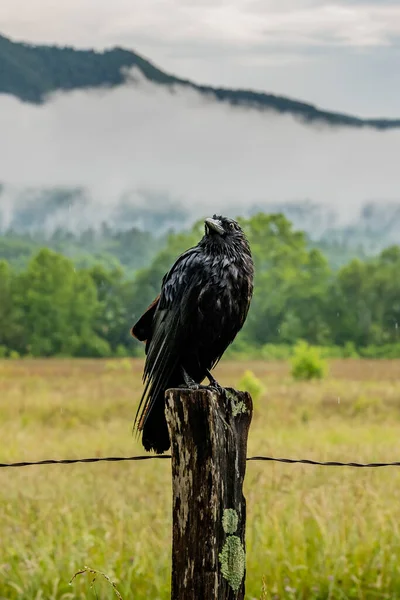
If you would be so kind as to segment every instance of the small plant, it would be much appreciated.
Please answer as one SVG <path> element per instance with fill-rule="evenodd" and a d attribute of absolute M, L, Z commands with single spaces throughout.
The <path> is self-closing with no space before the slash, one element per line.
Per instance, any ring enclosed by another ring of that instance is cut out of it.
<path fill-rule="evenodd" d="M 116 584 L 112 581 L 108 575 L 100 571 L 93 569 L 89 567 L 85 566 L 83 569 L 75 573 L 70 582 L 71 586 L 73 582 L 79 575 L 85 574 L 89 574 L 94 576 L 91 582 L 91 586 L 93 589 L 97 576 L 99 575 L 105 579 L 109 583 L 118 599 L 119 600 L 123 600 L 123 599 L 117 588 Z M 96 595 L 97 598 L 97 592 Z"/>
<path fill-rule="evenodd" d="M 262 587 L 260 600 L 267 600 L 267 589 L 266 580 L 264 576 L 263 575 L 262 582 Z"/>
<path fill-rule="evenodd" d="M 261 396 L 265 389 L 262 383 L 255 375 L 252 371 L 246 370 L 243 375 L 239 382 L 239 389 L 247 391 L 251 395 L 254 405 L 256 405 Z"/>
<path fill-rule="evenodd" d="M 359 356 L 357 350 L 353 341 L 349 341 L 345 343 L 343 350 L 343 357 L 346 358 L 358 358 Z"/>
<path fill-rule="evenodd" d="M 320 351 L 317 347 L 311 346 L 306 342 L 301 341 L 296 344 L 294 351 L 294 355 L 291 361 L 291 371 L 292 377 L 296 380 L 305 380 L 320 379 L 324 378 L 327 372 L 327 363 L 321 356 Z"/>

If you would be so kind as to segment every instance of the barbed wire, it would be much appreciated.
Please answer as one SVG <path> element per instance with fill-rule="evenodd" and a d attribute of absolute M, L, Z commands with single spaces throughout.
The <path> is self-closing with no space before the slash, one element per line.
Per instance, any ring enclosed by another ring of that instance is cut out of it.
<path fill-rule="evenodd" d="M 67 465 L 79 463 L 119 462 L 136 461 L 141 461 L 159 459 L 164 460 L 171 459 L 171 455 L 138 455 L 127 457 L 97 457 L 74 459 L 59 459 L 61 460 L 52 459 L 36 461 L 28 461 L 8 463 L 0 463 L 0 468 L 13 468 L 33 466 L 56 465 Z M 246 459 L 248 461 L 263 461 L 284 463 L 291 464 L 302 464 L 316 466 L 366 468 L 399 467 L 400 461 L 390 462 L 377 462 L 371 463 L 351 462 L 329 461 L 319 461 L 308 459 L 300 459 L 282 458 L 266 456 L 253 456 Z"/>
<path fill-rule="evenodd" d="M 400 461 L 390 462 L 377 462 L 371 463 L 351 462 L 329 461 L 319 461 L 308 459 L 298 459 L 282 458 L 258 456 L 246 458 L 247 461 L 270 461 L 291 464 L 302 464 L 318 466 L 344 467 L 365 468 L 370 468 L 389 467 L 400 466 Z"/>
<path fill-rule="evenodd" d="M 0 463 L 0 468 L 10 468 L 32 466 L 63 464 L 89 463 L 108 462 L 137 461 L 141 461 L 155 459 L 170 459 L 172 455 L 137 455 L 139 456 L 123 457 L 97 457 L 74 459 L 52 459 L 36 461 L 29 461 L 9 463 Z"/>

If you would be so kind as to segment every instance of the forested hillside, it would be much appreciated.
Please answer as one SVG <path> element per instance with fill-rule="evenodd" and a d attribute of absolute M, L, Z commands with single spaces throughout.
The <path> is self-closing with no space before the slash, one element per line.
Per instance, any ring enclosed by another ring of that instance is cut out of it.
<path fill-rule="evenodd" d="M 362 119 L 357 117 L 322 110 L 310 104 L 271 94 L 245 90 L 234 90 L 201 85 L 167 74 L 133 51 L 121 48 L 115 48 L 101 52 L 64 47 L 35 45 L 13 41 L 0 35 L 0 93 L 13 95 L 26 102 L 43 103 L 49 93 L 60 90 L 64 91 L 90 88 L 113 87 L 123 84 L 126 80 L 127 70 L 136 67 L 147 80 L 163 85 L 179 84 L 196 90 L 218 101 L 260 110 L 273 110 L 280 113 L 289 113 L 309 122 L 322 121 L 335 126 L 360 127 L 368 126 L 377 129 L 400 128 L 400 119 Z"/>
<path fill-rule="evenodd" d="M 96 52 L 92 50 L 78 50 L 68 47 L 46 46 L 39 46 L 11 41 L 4 36 L 0 36 L 0 61 L 2 68 L 0 75 L 0 92 L 13 95 L 24 101 L 36 103 L 43 102 L 47 94 L 59 90 L 68 90 L 103 87 L 112 87 L 123 84 L 125 80 L 124 68 L 138 67 L 145 77 L 157 83 L 175 83 L 177 79 L 164 73 L 133 52 L 117 48 L 104 52 Z"/>
<path fill-rule="evenodd" d="M 400 320 L 400 246 L 391 246 L 376 257 L 364 260 L 355 259 L 338 270 L 333 269 L 326 258 L 318 249 L 308 247 L 305 235 L 293 229 L 289 221 L 281 215 L 258 214 L 242 221 L 253 251 L 256 268 L 255 295 L 246 325 L 231 350 L 243 355 L 253 354 L 267 358 L 285 354 L 300 339 L 326 347 L 326 351 L 337 355 L 400 356 L 399 324 Z M 143 347 L 129 337 L 129 327 L 158 293 L 162 277 L 180 252 L 197 242 L 203 231 L 203 223 L 199 222 L 187 233 L 170 235 L 165 246 L 146 267 L 138 270 L 133 278 L 127 276 L 123 269 L 92 264 L 77 269 L 71 259 L 48 248 L 39 249 L 25 267 L 19 269 L 3 259 L 0 264 L 0 352 L 7 356 L 122 356 L 142 352 Z"/>

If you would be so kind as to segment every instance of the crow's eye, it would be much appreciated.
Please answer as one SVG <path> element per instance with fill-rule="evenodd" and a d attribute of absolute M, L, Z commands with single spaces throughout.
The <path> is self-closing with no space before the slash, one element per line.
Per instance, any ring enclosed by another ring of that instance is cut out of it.
<path fill-rule="evenodd" d="M 231 222 L 229 226 L 232 231 L 235 227 L 234 223 Z"/>

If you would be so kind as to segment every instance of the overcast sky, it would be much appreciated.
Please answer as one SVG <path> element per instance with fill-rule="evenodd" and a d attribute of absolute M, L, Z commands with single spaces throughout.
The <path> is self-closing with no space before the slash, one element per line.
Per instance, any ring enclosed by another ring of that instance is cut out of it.
<path fill-rule="evenodd" d="M 0 32 L 15 39 L 40 43 L 52 43 L 101 48 L 119 45 L 135 50 L 171 73 L 203 83 L 235 87 L 245 87 L 286 95 L 311 102 L 323 108 L 365 116 L 400 117 L 400 1 L 394 0 L 112 0 L 0 0 Z"/>

